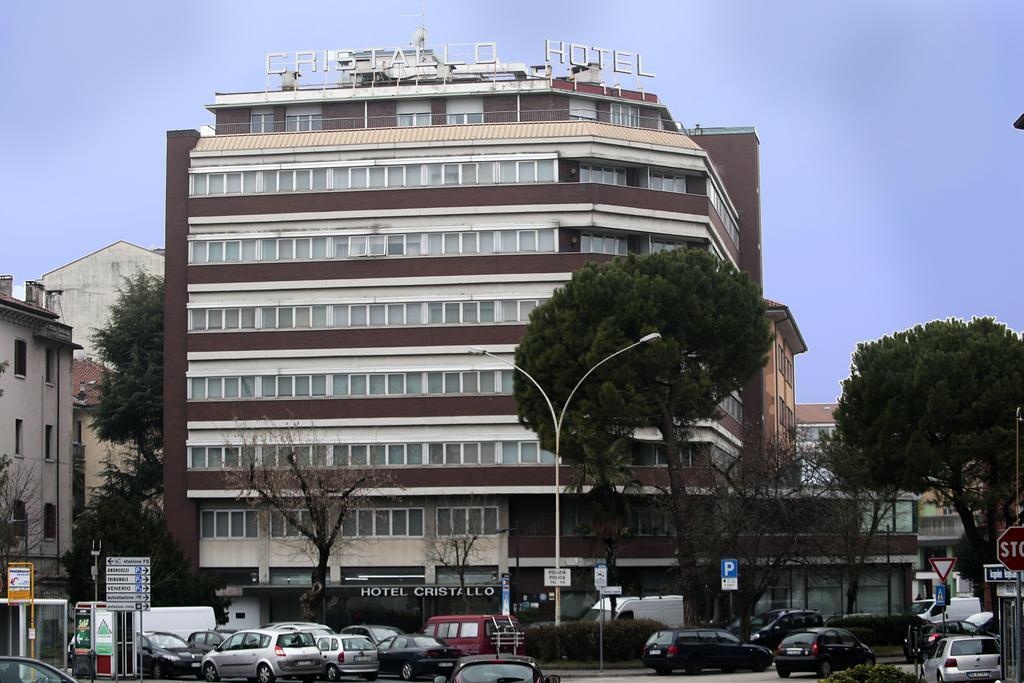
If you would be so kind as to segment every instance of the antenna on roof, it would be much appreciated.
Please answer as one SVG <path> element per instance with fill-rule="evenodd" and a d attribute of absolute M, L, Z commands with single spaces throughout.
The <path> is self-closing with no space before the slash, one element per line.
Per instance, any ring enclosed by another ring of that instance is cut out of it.
<path fill-rule="evenodd" d="M 426 46 L 427 36 L 427 31 L 425 27 L 425 0 L 420 0 L 420 11 L 418 15 L 404 15 L 407 16 L 418 16 L 420 20 L 419 25 L 413 33 L 411 41 L 412 46 L 422 49 Z"/>

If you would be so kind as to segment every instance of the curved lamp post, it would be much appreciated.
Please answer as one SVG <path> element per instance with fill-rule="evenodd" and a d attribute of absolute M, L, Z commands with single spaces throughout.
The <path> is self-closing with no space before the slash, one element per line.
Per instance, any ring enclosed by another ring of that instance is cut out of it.
<path fill-rule="evenodd" d="M 560 434 L 567 409 L 576 392 L 585 380 L 599 367 L 613 358 L 636 347 L 661 338 L 660 333 L 654 332 L 646 335 L 637 341 L 612 353 L 587 370 L 577 382 L 563 404 L 560 412 L 556 412 L 554 405 L 548 395 L 534 377 L 521 367 L 480 347 L 469 347 L 469 353 L 491 357 L 511 367 L 525 376 L 537 389 L 544 399 L 550 412 L 555 432 L 555 478 L 554 482 L 555 502 L 555 569 L 560 569 L 560 470 Z M 555 586 L 555 623 L 560 625 L 561 613 L 561 604 L 560 587 Z"/>

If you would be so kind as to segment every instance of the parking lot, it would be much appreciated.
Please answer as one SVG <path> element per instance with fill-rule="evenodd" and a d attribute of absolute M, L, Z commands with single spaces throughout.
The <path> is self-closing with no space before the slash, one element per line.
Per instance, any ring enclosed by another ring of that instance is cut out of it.
<path fill-rule="evenodd" d="M 747 672 L 738 672 L 727 674 L 715 671 L 707 671 L 695 676 L 685 675 L 682 671 L 676 672 L 671 676 L 659 676 L 650 670 L 605 671 L 603 675 L 598 672 L 545 671 L 545 673 L 557 673 L 568 683 L 586 683 L 590 681 L 608 683 L 635 681 L 639 678 L 648 678 L 661 681 L 672 681 L 679 679 L 680 683 L 699 680 L 703 683 L 755 683 L 780 682 L 784 679 L 779 678 L 774 669 L 759 673 Z M 815 673 L 793 673 L 788 680 L 817 680 Z M 899 664 L 899 669 L 913 673 L 913 666 L 907 664 Z"/>

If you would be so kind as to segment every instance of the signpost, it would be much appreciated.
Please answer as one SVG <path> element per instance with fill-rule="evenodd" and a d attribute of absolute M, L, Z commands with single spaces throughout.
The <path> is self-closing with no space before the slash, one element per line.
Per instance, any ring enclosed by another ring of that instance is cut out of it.
<path fill-rule="evenodd" d="M 30 602 L 30 619 L 27 637 L 31 657 L 35 658 L 35 640 L 36 632 L 34 616 L 34 565 L 30 562 L 9 562 L 8 567 L 8 599 L 13 602 Z"/>
<path fill-rule="evenodd" d="M 138 632 L 143 633 L 143 612 L 150 609 L 151 589 L 150 557 L 106 557 L 106 609 L 113 611 L 138 611 Z M 138 649 L 138 669 L 140 681 L 142 678 L 142 651 Z M 99 646 L 99 634 L 97 630 L 97 646 Z"/>
<path fill-rule="evenodd" d="M 946 581 L 956 562 L 956 558 L 950 557 L 933 557 L 928 559 L 933 569 L 938 576 L 940 584 L 935 587 L 935 600 L 936 604 L 943 607 L 942 622 L 943 633 L 946 633 L 946 623 L 948 610 L 944 609 L 949 602 L 948 590 Z"/>
<path fill-rule="evenodd" d="M 603 561 L 596 561 L 594 568 L 594 583 L 599 595 L 599 614 L 600 618 L 599 625 L 599 670 L 603 673 L 603 631 L 605 610 L 604 607 L 604 599 L 605 591 L 608 586 L 608 572 L 607 563 Z"/>
<path fill-rule="evenodd" d="M 510 578 L 509 574 L 503 574 L 501 578 L 501 612 L 503 616 L 509 616 L 511 612 L 510 607 Z"/>
<path fill-rule="evenodd" d="M 1024 527 L 1014 526 L 1006 529 L 997 540 L 997 559 L 1007 569 L 1015 573 L 1015 582 L 1016 586 L 1014 618 L 1014 644 L 1013 659 L 1016 683 L 1022 683 L 1022 675 L 1020 658 L 1022 646 L 1021 635 L 1022 617 L 1021 594 L 1021 575 L 1024 570 Z"/>
<path fill-rule="evenodd" d="M 571 586 L 571 580 L 570 578 L 571 572 L 569 568 L 544 568 L 544 583 L 545 587 L 567 587 Z"/>

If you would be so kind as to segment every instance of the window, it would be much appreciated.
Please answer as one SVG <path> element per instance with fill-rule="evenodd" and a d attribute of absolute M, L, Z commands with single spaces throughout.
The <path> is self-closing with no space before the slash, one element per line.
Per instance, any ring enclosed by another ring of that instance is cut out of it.
<path fill-rule="evenodd" d="M 53 425 L 45 425 L 44 430 L 44 456 L 47 461 L 52 461 L 54 456 L 53 433 Z"/>
<path fill-rule="evenodd" d="M 16 338 L 14 350 L 14 367 L 13 372 L 15 376 L 24 378 L 27 373 L 27 342 Z"/>
<path fill-rule="evenodd" d="M 637 536 L 668 536 L 672 534 L 672 524 L 666 511 L 649 508 L 632 508 L 631 513 L 631 525 L 633 534 Z"/>
<path fill-rule="evenodd" d="M 583 233 L 581 236 L 581 252 L 588 253 L 600 253 L 614 255 L 627 255 L 627 239 L 622 236 L 603 235 Z"/>
<path fill-rule="evenodd" d="M 49 539 L 55 539 L 57 535 L 57 521 L 56 506 L 50 503 L 44 504 L 44 538 Z"/>
<path fill-rule="evenodd" d="M 598 117 L 595 100 L 580 98 L 569 98 L 569 115 L 570 119 L 588 120 L 597 120 Z"/>
<path fill-rule="evenodd" d="M 423 508 L 397 508 L 395 509 L 367 509 L 351 510 L 345 518 L 342 527 L 342 535 L 349 537 L 419 537 L 423 535 Z"/>
<path fill-rule="evenodd" d="M 14 452 L 15 456 L 24 456 L 24 437 L 23 420 L 19 419 L 15 419 Z"/>
<path fill-rule="evenodd" d="M 420 126 L 430 125 L 432 121 L 430 101 L 424 100 L 407 100 L 397 102 L 397 123 L 398 127 Z"/>
<path fill-rule="evenodd" d="M 322 116 L 318 113 L 302 113 L 290 114 L 286 114 L 285 126 L 287 132 L 295 132 L 318 131 L 322 129 Z"/>
<path fill-rule="evenodd" d="M 681 193 L 686 193 L 686 180 L 685 176 L 670 175 L 661 173 L 650 172 L 648 185 L 649 189 L 663 191 Z"/>
<path fill-rule="evenodd" d="M 626 179 L 626 170 L 623 168 L 603 167 L 586 164 L 581 164 L 580 169 L 580 183 L 599 183 L 625 186 L 627 184 Z"/>
<path fill-rule="evenodd" d="M 483 123 L 483 98 L 452 98 L 447 100 L 447 122 L 449 125 L 478 123 Z"/>
<path fill-rule="evenodd" d="M 498 507 L 439 507 L 436 511 L 436 533 L 440 536 L 492 535 L 497 533 Z"/>
<path fill-rule="evenodd" d="M 638 127 L 640 123 L 639 108 L 635 106 L 619 103 L 612 103 L 610 106 L 610 122 L 613 124 L 627 126 Z"/>
<path fill-rule="evenodd" d="M 258 534 L 258 527 L 257 512 L 252 510 L 204 510 L 201 514 L 201 538 L 220 539 L 233 539 L 256 538 Z"/>
<path fill-rule="evenodd" d="M 47 348 L 45 351 L 45 380 L 47 384 L 55 384 L 57 371 L 57 352 L 53 349 Z"/>
<path fill-rule="evenodd" d="M 14 500 L 12 507 L 12 522 L 16 522 L 14 530 L 14 534 L 23 538 L 28 525 L 28 519 L 26 506 L 23 500 Z"/>
<path fill-rule="evenodd" d="M 262 111 L 256 110 L 251 113 L 250 122 L 250 133 L 269 133 L 274 131 L 274 124 L 273 113 L 268 111 Z"/>

